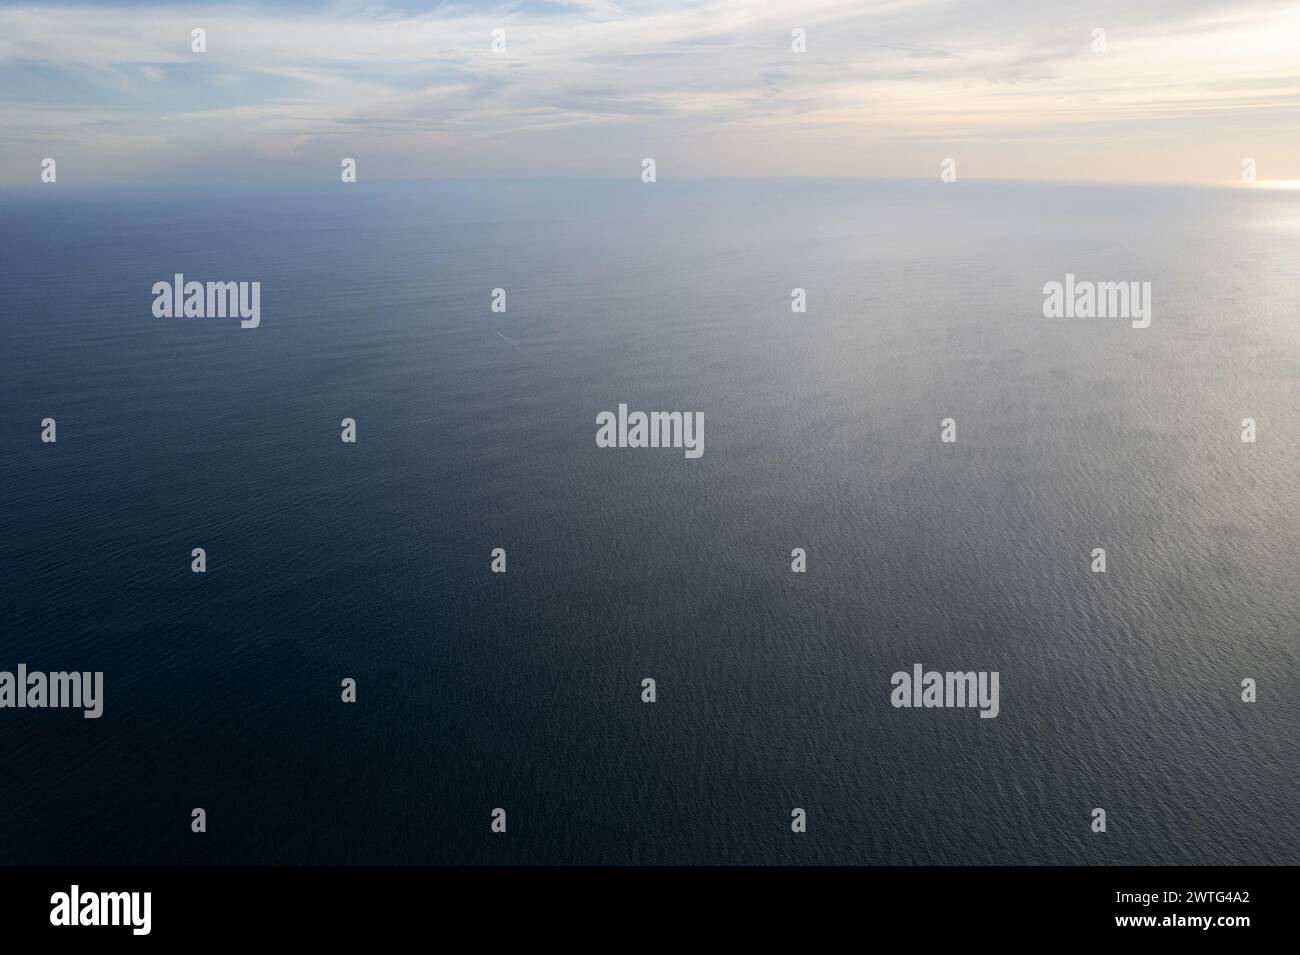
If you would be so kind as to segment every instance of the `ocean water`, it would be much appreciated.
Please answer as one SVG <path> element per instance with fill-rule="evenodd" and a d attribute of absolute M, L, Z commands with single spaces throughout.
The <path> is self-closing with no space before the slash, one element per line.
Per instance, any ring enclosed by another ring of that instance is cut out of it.
<path fill-rule="evenodd" d="M 0 193 L 0 669 L 104 671 L 103 718 L 62 710 L 0 710 L 0 863 L 849 863 L 853 864 L 1300 863 L 1300 192 L 1069 185 L 809 180 L 630 180 L 122 190 L 57 187 Z M 261 323 L 152 317 L 152 285 L 179 272 L 198 280 L 261 281 Z M 598 449 L 595 416 L 624 402 L 633 409 L 702 411 L 706 452 Z M 913 667 L 1000 672 L 1000 714 L 890 706 L 890 675 Z M 1078 278 L 1152 282 L 1153 322 L 1043 318 L 1043 284 Z M 507 549 L 508 573 L 489 573 L 491 548 Z M 207 548 L 208 573 L 190 573 L 191 548 Z M 792 548 L 808 550 L 808 573 L 790 573 Z M 808 833 L 790 832 L 791 808 L 807 809 Z M 508 810 L 507 834 L 488 831 L 493 808 Z M 1089 572 L 1092 548 L 1107 548 L 1107 573 Z M 1108 832 L 1088 831 L 1093 807 L 1107 809 Z M 207 810 L 208 833 L 190 832 L 191 808 Z M 57 418 L 58 443 L 40 443 L 44 417 Z M 641 678 L 657 680 L 658 703 L 641 703 Z M 342 678 L 358 681 L 358 703 L 340 702 Z M 792 288 L 807 289 L 808 313 L 790 311 Z M 1242 418 L 1257 420 L 1258 443 L 1240 442 Z M 340 442 L 342 418 L 357 420 L 357 444 Z M 1245 677 L 1258 680 L 1258 703 L 1240 702 Z M 507 289 L 507 313 L 489 310 L 494 287 Z M 938 440 L 946 417 L 957 420 L 957 443 Z"/>

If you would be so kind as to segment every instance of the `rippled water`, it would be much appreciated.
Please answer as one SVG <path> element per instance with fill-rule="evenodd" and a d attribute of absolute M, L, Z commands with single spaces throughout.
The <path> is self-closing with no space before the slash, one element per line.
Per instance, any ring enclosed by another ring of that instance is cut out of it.
<path fill-rule="evenodd" d="M 1126 187 L 704 179 L 690 182 L 475 182 L 298 190 L 0 192 L 0 478 L 3 495 L 0 669 L 104 670 L 105 714 L 0 709 L 0 862 L 903 863 L 1300 863 L 1300 194 Z M 1000 671 L 1001 714 L 891 708 L 889 675 L 918 662 L 931 669 Z M 152 317 L 152 285 L 179 272 L 193 279 L 261 281 L 261 325 Z M 595 415 L 618 406 L 704 412 L 705 454 L 596 448 Z M 1153 323 L 1044 319 L 1042 285 L 1065 277 L 1153 283 Z M 508 574 L 489 573 L 489 551 L 507 549 Z M 791 548 L 807 548 L 808 574 L 790 573 Z M 209 573 L 190 574 L 190 550 L 207 549 Z M 793 806 L 808 810 L 808 834 L 788 830 Z M 489 813 L 508 809 L 508 834 L 489 833 Z M 342 678 L 358 680 L 358 704 L 339 702 Z M 208 810 L 209 833 L 189 832 L 194 806 Z M 38 440 L 45 416 L 58 419 L 58 444 Z M 1242 678 L 1258 680 L 1259 702 L 1239 702 Z M 343 417 L 357 419 L 358 444 L 338 440 Z M 1257 419 L 1258 443 L 1239 441 L 1241 418 Z M 1095 806 L 1108 811 L 1106 835 L 1088 832 Z M 808 314 L 790 312 L 793 287 L 807 289 Z M 1107 574 L 1090 573 L 1090 551 L 1107 549 Z M 658 703 L 639 702 L 645 676 L 658 680 Z M 489 311 L 492 288 L 508 290 L 508 312 Z M 938 441 L 945 417 L 957 419 L 957 444 Z"/>

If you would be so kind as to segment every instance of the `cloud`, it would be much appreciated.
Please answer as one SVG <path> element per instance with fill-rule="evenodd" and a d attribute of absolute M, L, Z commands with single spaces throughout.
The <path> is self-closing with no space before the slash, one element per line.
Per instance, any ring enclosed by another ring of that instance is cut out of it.
<path fill-rule="evenodd" d="M 0 6 L 0 181 L 29 181 L 32 157 L 48 155 L 53 141 L 79 158 L 77 165 L 100 178 L 300 175 L 323 164 L 345 143 L 373 174 L 623 174 L 653 154 L 669 174 L 929 174 L 939 158 L 961 151 L 966 174 L 1069 177 L 1089 170 L 1109 177 L 1208 178 L 1219 167 L 1229 177 L 1243 155 L 1299 155 L 1300 10 L 1288 3 L 1191 0 L 1078 4 L 1045 0 L 717 0 L 576 1 L 476 7 L 447 3 L 430 10 L 347 2 L 321 9 L 224 4 L 200 6 Z M 1195 159 L 1160 176 L 1173 142 L 1181 143 Z M 206 29 L 208 52 L 190 52 L 190 30 Z M 807 31 L 807 53 L 791 52 L 791 29 Z M 489 46 L 494 28 L 505 29 L 506 51 L 495 55 Z M 1113 169 L 1097 165 L 1097 152 L 1108 145 L 1117 152 Z M 1095 28 L 1106 30 L 1106 52 L 1090 49 Z M 1081 141 L 1089 146 L 1081 163 L 1069 154 Z M 1165 145 L 1144 151 L 1153 136 Z"/>

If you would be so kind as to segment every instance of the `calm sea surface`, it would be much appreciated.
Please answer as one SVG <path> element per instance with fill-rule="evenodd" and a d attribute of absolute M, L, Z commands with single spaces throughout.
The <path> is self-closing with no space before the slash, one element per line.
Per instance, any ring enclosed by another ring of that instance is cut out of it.
<path fill-rule="evenodd" d="M 103 670 L 106 702 L 99 721 L 65 710 L 0 710 L 0 862 L 809 863 L 1300 863 L 1300 193 L 926 181 L 459 182 L 296 189 L 88 191 L 61 185 L 0 195 L 0 670 Z M 1001 672 L 1001 715 L 890 707 L 890 674 L 913 667 Z M 597 449 L 594 416 L 623 402 L 635 410 L 703 411 L 705 452 Z M 180 272 L 190 279 L 261 282 L 261 323 L 152 317 L 152 285 Z M 1043 318 L 1042 285 L 1078 278 L 1153 283 L 1153 322 Z M 488 832 L 493 807 L 508 809 L 507 835 Z M 489 573 L 491 548 L 507 549 L 508 573 Z M 1108 833 L 1089 833 L 1091 808 L 1107 809 Z M 191 808 L 207 809 L 209 833 L 190 833 Z M 1091 548 L 1107 548 L 1107 574 L 1089 572 Z M 58 444 L 40 443 L 42 418 L 57 418 Z M 190 573 L 192 548 L 207 548 L 207 575 Z M 789 832 L 794 806 L 808 810 L 808 833 Z M 808 573 L 790 573 L 792 548 L 808 550 Z M 357 679 L 358 703 L 339 702 L 342 678 Z M 641 678 L 657 680 L 658 703 L 640 703 Z M 807 289 L 808 313 L 791 313 L 792 288 Z M 342 418 L 357 420 L 357 444 L 340 442 Z M 1257 420 L 1257 444 L 1240 442 L 1242 418 Z M 1258 703 L 1239 701 L 1245 677 L 1258 680 Z M 957 444 L 938 440 L 946 417 L 957 419 Z M 506 314 L 489 310 L 495 287 L 508 291 Z"/>

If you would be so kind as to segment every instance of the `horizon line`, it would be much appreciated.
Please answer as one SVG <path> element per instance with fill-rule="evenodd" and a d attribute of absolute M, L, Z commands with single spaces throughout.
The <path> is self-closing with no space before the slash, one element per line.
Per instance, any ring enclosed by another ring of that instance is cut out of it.
<path fill-rule="evenodd" d="M 1168 188 L 1214 188 L 1239 190 L 1300 191 L 1300 179 L 1261 179 L 1250 181 L 1236 179 L 1192 180 L 1033 178 L 1015 178 L 963 176 L 952 182 L 943 182 L 932 176 L 788 174 L 782 175 L 729 174 L 661 175 L 656 182 L 641 185 L 657 185 L 661 183 L 728 180 L 787 181 L 937 183 L 944 186 L 959 187 L 964 183 L 991 185 L 1058 185 Z M 327 176 L 322 178 L 214 179 L 183 179 L 156 181 L 130 179 L 118 180 L 91 180 L 83 182 L 0 182 L 0 190 L 24 191 L 30 189 L 47 190 L 53 185 L 76 189 L 99 188 L 203 188 L 256 187 L 279 188 L 301 186 L 343 184 Z M 346 184 L 353 187 L 374 184 L 388 186 L 459 182 L 639 182 L 637 175 L 533 175 L 480 174 L 420 177 L 373 177 Z"/>

